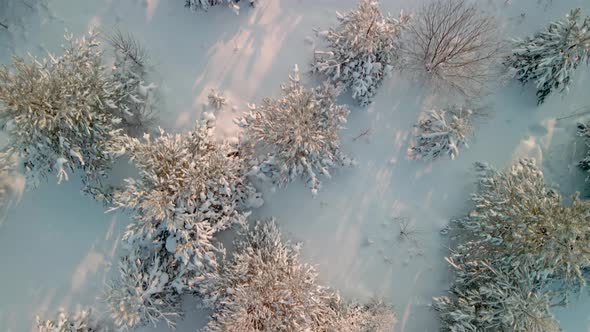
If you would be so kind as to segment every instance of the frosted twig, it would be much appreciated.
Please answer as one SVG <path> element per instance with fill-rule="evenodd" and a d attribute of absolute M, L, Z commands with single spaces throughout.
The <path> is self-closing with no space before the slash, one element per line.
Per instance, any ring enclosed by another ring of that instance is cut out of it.
<path fill-rule="evenodd" d="M 353 141 L 357 141 L 359 139 L 364 136 L 367 136 L 370 132 L 370 128 L 367 128 L 366 130 L 361 133 L 357 136 L 353 138 Z"/>

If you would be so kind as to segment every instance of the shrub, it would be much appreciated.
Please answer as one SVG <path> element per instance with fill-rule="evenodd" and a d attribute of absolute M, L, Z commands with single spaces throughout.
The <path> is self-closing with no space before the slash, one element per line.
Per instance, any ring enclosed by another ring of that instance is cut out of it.
<path fill-rule="evenodd" d="M 577 126 L 577 132 L 578 136 L 582 137 L 584 140 L 587 147 L 590 147 L 590 129 L 588 124 L 586 123 L 578 123 Z M 590 171 L 590 150 L 588 150 L 587 155 L 587 156 L 578 162 L 578 166 L 583 170 L 587 172 Z"/>
<path fill-rule="evenodd" d="M 185 0 L 185 7 L 190 9 L 194 11 L 207 11 L 211 7 L 219 5 L 226 5 L 234 9 L 238 13 L 240 8 L 239 4 L 240 0 Z M 258 0 L 248 0 L 249 6 L 254 7 Z"/>

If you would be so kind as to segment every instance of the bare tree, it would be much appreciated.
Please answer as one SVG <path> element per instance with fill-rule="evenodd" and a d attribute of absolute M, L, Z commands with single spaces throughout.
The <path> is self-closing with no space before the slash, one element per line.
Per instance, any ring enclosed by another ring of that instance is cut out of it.
<path fill-rule="evenodd" d="M 475 5 L 469 4 L 462 0 L 437 0 L 423 6 L 415 18 L 411 22 L 402 47 L 407 69 L 421 78 L 431 81 L 435 89 L 458 93 L 464 97 L 476 97 L 489 90 L 489 84 L 494 78 L 493 66 L 498 58 L 500 47 L 496 32 L 496 24 L 493 18 L 479 12 Z"/>

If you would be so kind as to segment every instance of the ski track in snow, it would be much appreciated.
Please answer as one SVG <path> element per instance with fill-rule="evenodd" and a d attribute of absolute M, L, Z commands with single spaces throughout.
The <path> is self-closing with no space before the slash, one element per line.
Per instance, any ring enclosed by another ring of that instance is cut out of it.
<path fill-rule="evenodd" d="M 581 107 L 590 105 L 588 68 L 581 67 L 568 96 L 551 95 L 541 107 L 537 107 L 533 89 L 509 81 L 490 97 L 490 116 L 477 122 L 476 134 L 467 150 L 462 150 L 455 162 L 444 158 L 431 162 L 409 161 L 406 156 L 414 125 L 421 112 L 438 103 L 427 89 L 399 73 L 386 80 L 371 107 L 357 108 L 346 95 L 339 99 L 353 109 L 341 137 L 343 149 L 357 160 L 357 167 L 338 169 L 314 199 L 301 182 L 292 183 L 287 189 L 264 190 L 266 205 L 254 212 L 253 218 L 276 217 L 286 238 L 304 243 L 302 259 L 317 266 L 322 283 L 340 290 L 345 298 L 362 300 L 376 294 L 393 303 L 399 316 L 396 331 L 436 331 L 436 315 L 429 307 L 432 297 L 446 293 L 450 275 L 444 260 L 447 239 L 439 233 L 451 218 L 465 214 L 474 179 L 471 164 L 482 160 L 502 169 L 524 155 L 537 158 L 542 165 L 549 185 L 566 195 L 584 190 L 584 175 L 574 165 L 584 153 L 584 143 L 575 136 L 576 118 L 555 119 L 578 112 Z M 183 8 L 181 0 L 48 0 L 34 11 L 16 4 L 8 9 L 14 19 L 8 31 L 0 26 L 0 61 L 8 63 L 12 53 L 43 56 L 46 51 L 59 52 L 65 30 L 80 36 L 92 26 L 107 30 L 117 27 L 134 34 L 148 50 L 161 82 L 164 103 L 160 124 L 168 130 L 181 131 L 191 127 L 205 107 L 210 89 L 215 88 L 227 95 L 229 104 L 218 116 L 218 135 L 235 136 L 232 119 L 246 109 L 246 103 L 258 103 L 263 97 L 280 95 L 279 84 L 287 80 L 294 63 L 305 69 L 316 47 L 322 49 L 311 28 L 326 28 L 335 22 L 335 11 L 345 12 L 356 5 L 356 0 L 262 0 L 256 9 L 244 8 L 239 16 L 225 8 L 214 8 L 206 13 L 194 13 Z M 18 206 L 10 210 L 0 229 L 0 331 L 13 332 L 30 331 L 36 314 L 52 319 L 59 306 L 73 311 L 79 306 L 93 305 L 103 312 L 105 308 L 97 299 L 106 280 L 115 272 L 122 231 L 130 220 L 124 213 L 105 213 L 102 205 L 79 193 L 80 184 L 73 175 L 70 182 L 58 185 L 51 179 L 37 190 L 25 193 Z M 544 1 L 536 0 L 481 0 L 482 4 L 497 15 L 507 36 L 526 36 L 578 6 L 590 15 L 590 3 L 583 0 Z M 564 331 L 590 331 L 590 299 L 581 299 L 568 308 L 555 311 Z M 197 310 L 194 298 L 185 300 L 186 318 L 178 324 L 177 332 L 194 331 L 206 324 L 209 312 Z M 410 13 L 418 4 L 411 0 L 381 0 L 383 10 L 397 13 L 403 8 Z M 399 238 L 399 218 L 405 218 L 417 232 L 412 239 Z M 139 331 L 168 331 L 167 326 L 144 327 Z M 309 87 L 318 81 L 304 74 L 303 79 Z"/>

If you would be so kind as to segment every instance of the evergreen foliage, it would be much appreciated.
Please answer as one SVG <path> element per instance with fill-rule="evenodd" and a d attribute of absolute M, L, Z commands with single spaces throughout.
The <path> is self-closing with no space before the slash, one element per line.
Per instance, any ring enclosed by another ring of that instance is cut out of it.
<path fill-rule="evenodd" d="M 243 225 L 249 213 L 244 209 L 262 204 L 260 197 L 243 176 L 241 170 L 242 162 L 228 142 L 216 142 L 213 136 L 213 122 L 203 120 L 198 122 L 194 130 L 185 133 L 173 135 L 160 130 L 160 136 L 154 139 L 147 133 L 142 140 L 127 136 L 120 137 L 113 146 L 112 153 L 119 155 L 126 154 L 139 170 L 139 178 L 126 180 L 126 187 L 113 195 L 114 208 L 124 208 L 132 210 L 136 221 L 127 228 L 124 238 L 131 251 L 121 262 L 121 277 L 107 296 L 112 315 L 119 326 L 133 326 L 165 318 L 169 324 L 173 321 L 167 318 L 181 314 L 174 310 L 167 312 L 168 308 L 174 308 L 174 298 L 185 291 L 192 291 L 203 272 L 218 269 L 218 259 L 223 253 L 223 248 L 213 243 L 214 234 L 236 224 Z"/>
<path fill-rule="evenodd" d="M 205 301 L 216 310 L 205 331 L 330 331 L 379 332 L 392 331 L 395 320 L 395 316 L 390 306 L 378 301 L 373 301 L 365 305 L 345 303 L 340 298 L 338 293 L 318 284 L 317 273 L 313 267 L 299 262 L 299 246 L 281 240 L 281 233 L 273 220 L 259 223 L 236 243 L 236 252 L 231 260 L 218 271 L 205 275 L 201 293 L 208 294 Z"/>
<path fill-rule="evenodd" d="M 446 109 L 435 109 L 428 111 L 424 117 L 420 119 L 417 125 L 416 142 L 414 146 L 410 148 L 410 156 L 415 159 L 435 159 L 443 155 L 449 155 L 451 159 L 455 159 L 459 153 L 459 149 L 464 147 L 468 148 L 468 139 L 473 133 L 473 129 L 471 119 L 473 115 L 473 110 L 461 107 L 453 106 Z"/>
<path fill-rule="evenodd" d="M 550 93 L 556 90 L 562 93 L 567 92 L 571 83 L 572 76 L 581 63 L 588 64 L 590 51 L 590 17 L 586 17 L 582 20 L 582 10 L 578 8 L 573 10 L 563 19 L 552 22 L 543 30 L 530 37 L 514 40 L 515 45 L 511 55 L 506 60 L 506 65 L 514 70 L 516 78 L 523 84 L 534 81 L 537 91 L 538 104 L 542 104 Z"/>
<path fill-rule="evenodd" d="M 282 85 L 283 94 L 279 99 L 265 98 L 260 106 L 252 105 L 249 113 L 237 122 L 244 129 L 243 154 L 252 155 L 249 162 L 253 168 L 251 172 L 263 177 L 269 178 L 280 186 L 284 186 L 298 177 L 304 177 L 315 195 L 321 187 L 320 175 L 330 177 L 330 168 L 349 165 L 353 162 L 340 149 L 339 131 L 344 127 L 349 111 L 347 107 L 336 104 L 334 90 L 327 85 L 307 90 L 301 85 L 297 65 L 295 69 L 290 78 L 290 82 Z"/>
<path fill-rule="evenodd" d="M 329 51 L 316 51 L 312 71 L 326 76 L 330 82 L 335 84 L 339 89 L 352 91 L 352 97 L 363 106 L 370 104 L 384 78 L 399 61 L 399 38 L 410 17 L 402 14 L 399 19 L 395 19 L 389 15 L 383 15 L 376 0 L 361 0 L 358 8 L 344 15 L 337 12 L 338 26 L 332 27 L 327 31 L 321 31 L 317 34 L 325 40 L 328 45 Z"/>
<path fill-rule="evenodd" d="M 115 330 L 107 323 L 97 318 L 90 308 L 88 309 L 77 312 L 73 315 L 63 312 L 59 313 L 56 320 L 49 320 L 43 321 L 37 316 L 37 331 L 40 332 L 114 332 Z"/>

